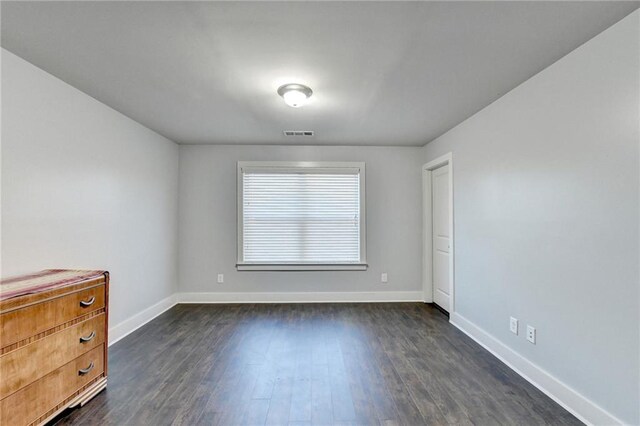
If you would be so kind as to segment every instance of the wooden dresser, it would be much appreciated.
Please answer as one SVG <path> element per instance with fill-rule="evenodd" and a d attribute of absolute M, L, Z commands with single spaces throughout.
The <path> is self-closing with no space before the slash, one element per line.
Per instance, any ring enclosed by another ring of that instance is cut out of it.
<path fill-rule="evenodd" d="M 47 270 L 35 274 L 3 280 L 0 284 L 0 425 L 37 425 L 45 423 L 67 408 L 82 405 L 107 386 L 107 331 L 109 274 L 103 271 Z"/>

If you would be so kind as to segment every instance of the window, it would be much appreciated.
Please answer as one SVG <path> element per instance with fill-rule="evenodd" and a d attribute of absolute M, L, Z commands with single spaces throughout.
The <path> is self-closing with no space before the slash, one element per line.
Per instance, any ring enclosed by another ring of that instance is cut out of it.
<path fill-rule="evenodd" d="M 365 251 L 365 163 L 255 162 L 238 162 L 238 259 L 237 266 L 239 270 L 366 270 Z"/>

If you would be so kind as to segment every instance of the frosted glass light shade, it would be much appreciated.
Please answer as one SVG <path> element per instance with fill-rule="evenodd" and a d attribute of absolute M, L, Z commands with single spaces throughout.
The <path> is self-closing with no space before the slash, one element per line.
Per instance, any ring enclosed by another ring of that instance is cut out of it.
<path fill-rule="evenodd" d="M 295 108 L 300 107 L 307 103 L 313 92 L 309 87 L 303 85 L 297 84 L 288 84 L 280 87 L 277 92 L 284 100 L 287 105 Z"/>

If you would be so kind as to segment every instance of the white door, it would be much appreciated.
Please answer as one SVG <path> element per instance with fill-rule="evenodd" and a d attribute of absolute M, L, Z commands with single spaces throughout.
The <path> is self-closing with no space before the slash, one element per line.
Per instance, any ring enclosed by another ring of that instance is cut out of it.
<path fill-rule="evenodd" d="M 433 223 L 432 235 L 433 275 L 432 279 L 433 285 L 433 299 L 436 304 L 448 312 L 450 309 L 450 287 L 449 266 L 450 246 L 449 201 L 449 166 L 448 164 L 432 171 L 432 225 Z"/>

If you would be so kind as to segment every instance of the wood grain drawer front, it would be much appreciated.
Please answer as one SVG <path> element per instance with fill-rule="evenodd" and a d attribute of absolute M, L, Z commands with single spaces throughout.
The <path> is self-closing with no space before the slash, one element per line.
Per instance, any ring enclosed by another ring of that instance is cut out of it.
<path fill-rule="evenodd" d="M 52 371 L 94 348 L 101 345 L 105 340 L 105 315 L 101 314 L 26 345 L 18 349 L 0 356 L 0 399 L 4 398 L 42 377 Z"/>
<path fill-rule="evenodd" d="M 94 379 L 103 374 L 104 360 L 104 346 L 100 346 L 68 363 L 8 397 L 0 401 L 0 425 L 24 425 L 29 424 L 85 386 Z"/>
<path fill-rule="evenodd" d="M 0 314 L 0 328 L 3 333 L 0 344 L 3 348 L 27 338 L 94 311 L 105 307 L 105 285 L 90 288 L 72 293 L 22 308 Z"/>

